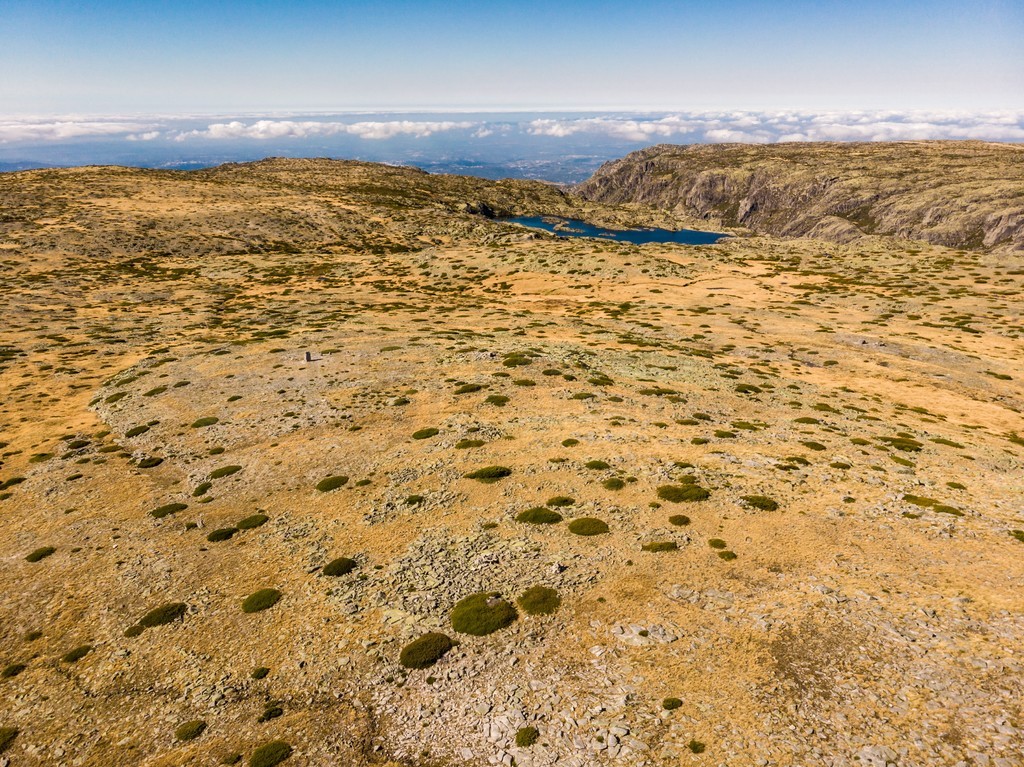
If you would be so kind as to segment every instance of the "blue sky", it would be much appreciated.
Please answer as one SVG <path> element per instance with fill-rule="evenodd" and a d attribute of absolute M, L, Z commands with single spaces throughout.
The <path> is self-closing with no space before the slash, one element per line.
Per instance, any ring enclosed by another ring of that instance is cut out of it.
<path fill-rule="evenodd" d="M 751 0 L 675 2 L 553 0 L 497 3 L 423 0 L 414 2 L 220 1 L 203 2 L 0 0 L 0 114 L 238 113 L 247 111 L 436 108 L 651 109 L 1018 109 L 1024 107 L 1024 8 L 1022 0 L 807 2 L 755 2 Z"/>

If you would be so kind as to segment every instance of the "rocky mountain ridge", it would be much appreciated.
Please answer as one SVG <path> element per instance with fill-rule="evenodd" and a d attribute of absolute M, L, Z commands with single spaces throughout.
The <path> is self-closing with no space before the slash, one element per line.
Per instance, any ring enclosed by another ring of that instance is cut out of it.
<path fill-rule="evenodd" d="M 756 232 L 784 236 L 812 236 L 845 243 L 867 235 L 883 234 L 964 249 L 1024 251 L 1024 146 L 978 142 L 923 141 L 875 143 L 792 143 L 769 145 L 734 144 L 651 147 L 606 164 L 576 191 L 588 200 L 610 204 L 638 204 L 698 217 L 719 226 L 747 228 Z"/>

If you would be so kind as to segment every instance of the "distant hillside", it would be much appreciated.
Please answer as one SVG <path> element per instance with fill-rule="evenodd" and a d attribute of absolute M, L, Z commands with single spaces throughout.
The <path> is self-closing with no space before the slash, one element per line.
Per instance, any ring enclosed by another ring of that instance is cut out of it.
<path fill-rule="evenodd" d="M 606 164 L 576 191 L 588 199 L 604 203 L 637 203 L 699 217 L 724 226 L 743 226 L 758 232 L 787 236 L 813 235 L 845 243 L 863 234 L 886 234 L 968 249 L 994 248 L 1024 251 L 1024 146 L 975 142 L 934 142 L 882 143 L 791 143 L 771 145 L 658 145 Z"/>

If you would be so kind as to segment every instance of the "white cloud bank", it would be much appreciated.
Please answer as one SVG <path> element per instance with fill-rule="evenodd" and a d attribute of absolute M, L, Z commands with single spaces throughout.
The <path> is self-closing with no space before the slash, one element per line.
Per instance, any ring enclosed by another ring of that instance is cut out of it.
<path fill-rule="evenodd" d="M 1024 112 L 957 113 L 945 112 L 736 112 L 679 113 L 647 118 L 616 115 L 586 118 L 534 119 L 524 126 L 531 135 L 562 138 L 582 134 L 595 134 L 635 142 L 678 141 L 690 143 L 711 143 L 734 142 L 767 143 L 790 141 L 886 141 L 942 139 L 971 139 L 1015 142 L 1024 140 Z"/>
<path fill-rule="evenodd" d="M 855 112 L 763 111 L 721 111 L 646 114 L 610 113 L 598 116 L 545 116 L 542 112 L 523 116 L 521 121 L 477 119 L 473 121 L 453 119 L 401 119 L 402 115 L 373 115 L 373 120 L 340 119 L 342 114 L 316 120 L 292 118 L 227 118 L 219 122 L 207 122 L 200 117 L 94 117 L 88 116 L 0 118 L 0 144 L 55 143 L 89 138 L 141 142 L 172 140 L 188 144 L 229 140 L 296 140 L 336 136 L 381 141 L 398 137 L 425 138 L 435 134 L 467 130 L 467 140 L 485 140 L 493 136 L 568 138 L 599 137 L 633 143 L 689 143 L 817 141 L 867 141 L 943 139 L 974 139 L 991 141 L 1024 142 L 1024 110 L 980 113 L 863 111 Z"/>
<path fill-rule="evenodd" d="M 478 123 L 461 121 L 410 121 L 406 120 L 357 122 L 353 123 L 315 121 L 260 120 L 249 124 L 238 121 L 211 124 L 205 130 L 195 130 L 179 133 L 174 138 L 179 141 L 194 139 L 255 139 L 260 140 L 290 138 L 305 138 L 346 134 L 365 139 L 382 140 L 404 135 L 421 138 L 440 132 L 478 127 Z"/>

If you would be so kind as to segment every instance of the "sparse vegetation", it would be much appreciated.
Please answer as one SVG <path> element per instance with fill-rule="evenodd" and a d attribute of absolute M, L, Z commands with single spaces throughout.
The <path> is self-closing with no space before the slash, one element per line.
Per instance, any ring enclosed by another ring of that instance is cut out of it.
<path fill-rule="evenodd" d="M 710 492 L 696 484 L 686 484 L 682 485 L 662 485 L 657 488 L 657 495 L 660 499 L 674 503 L 691 502 L 696 502 L 707 500 L 710 496 Z"/>

